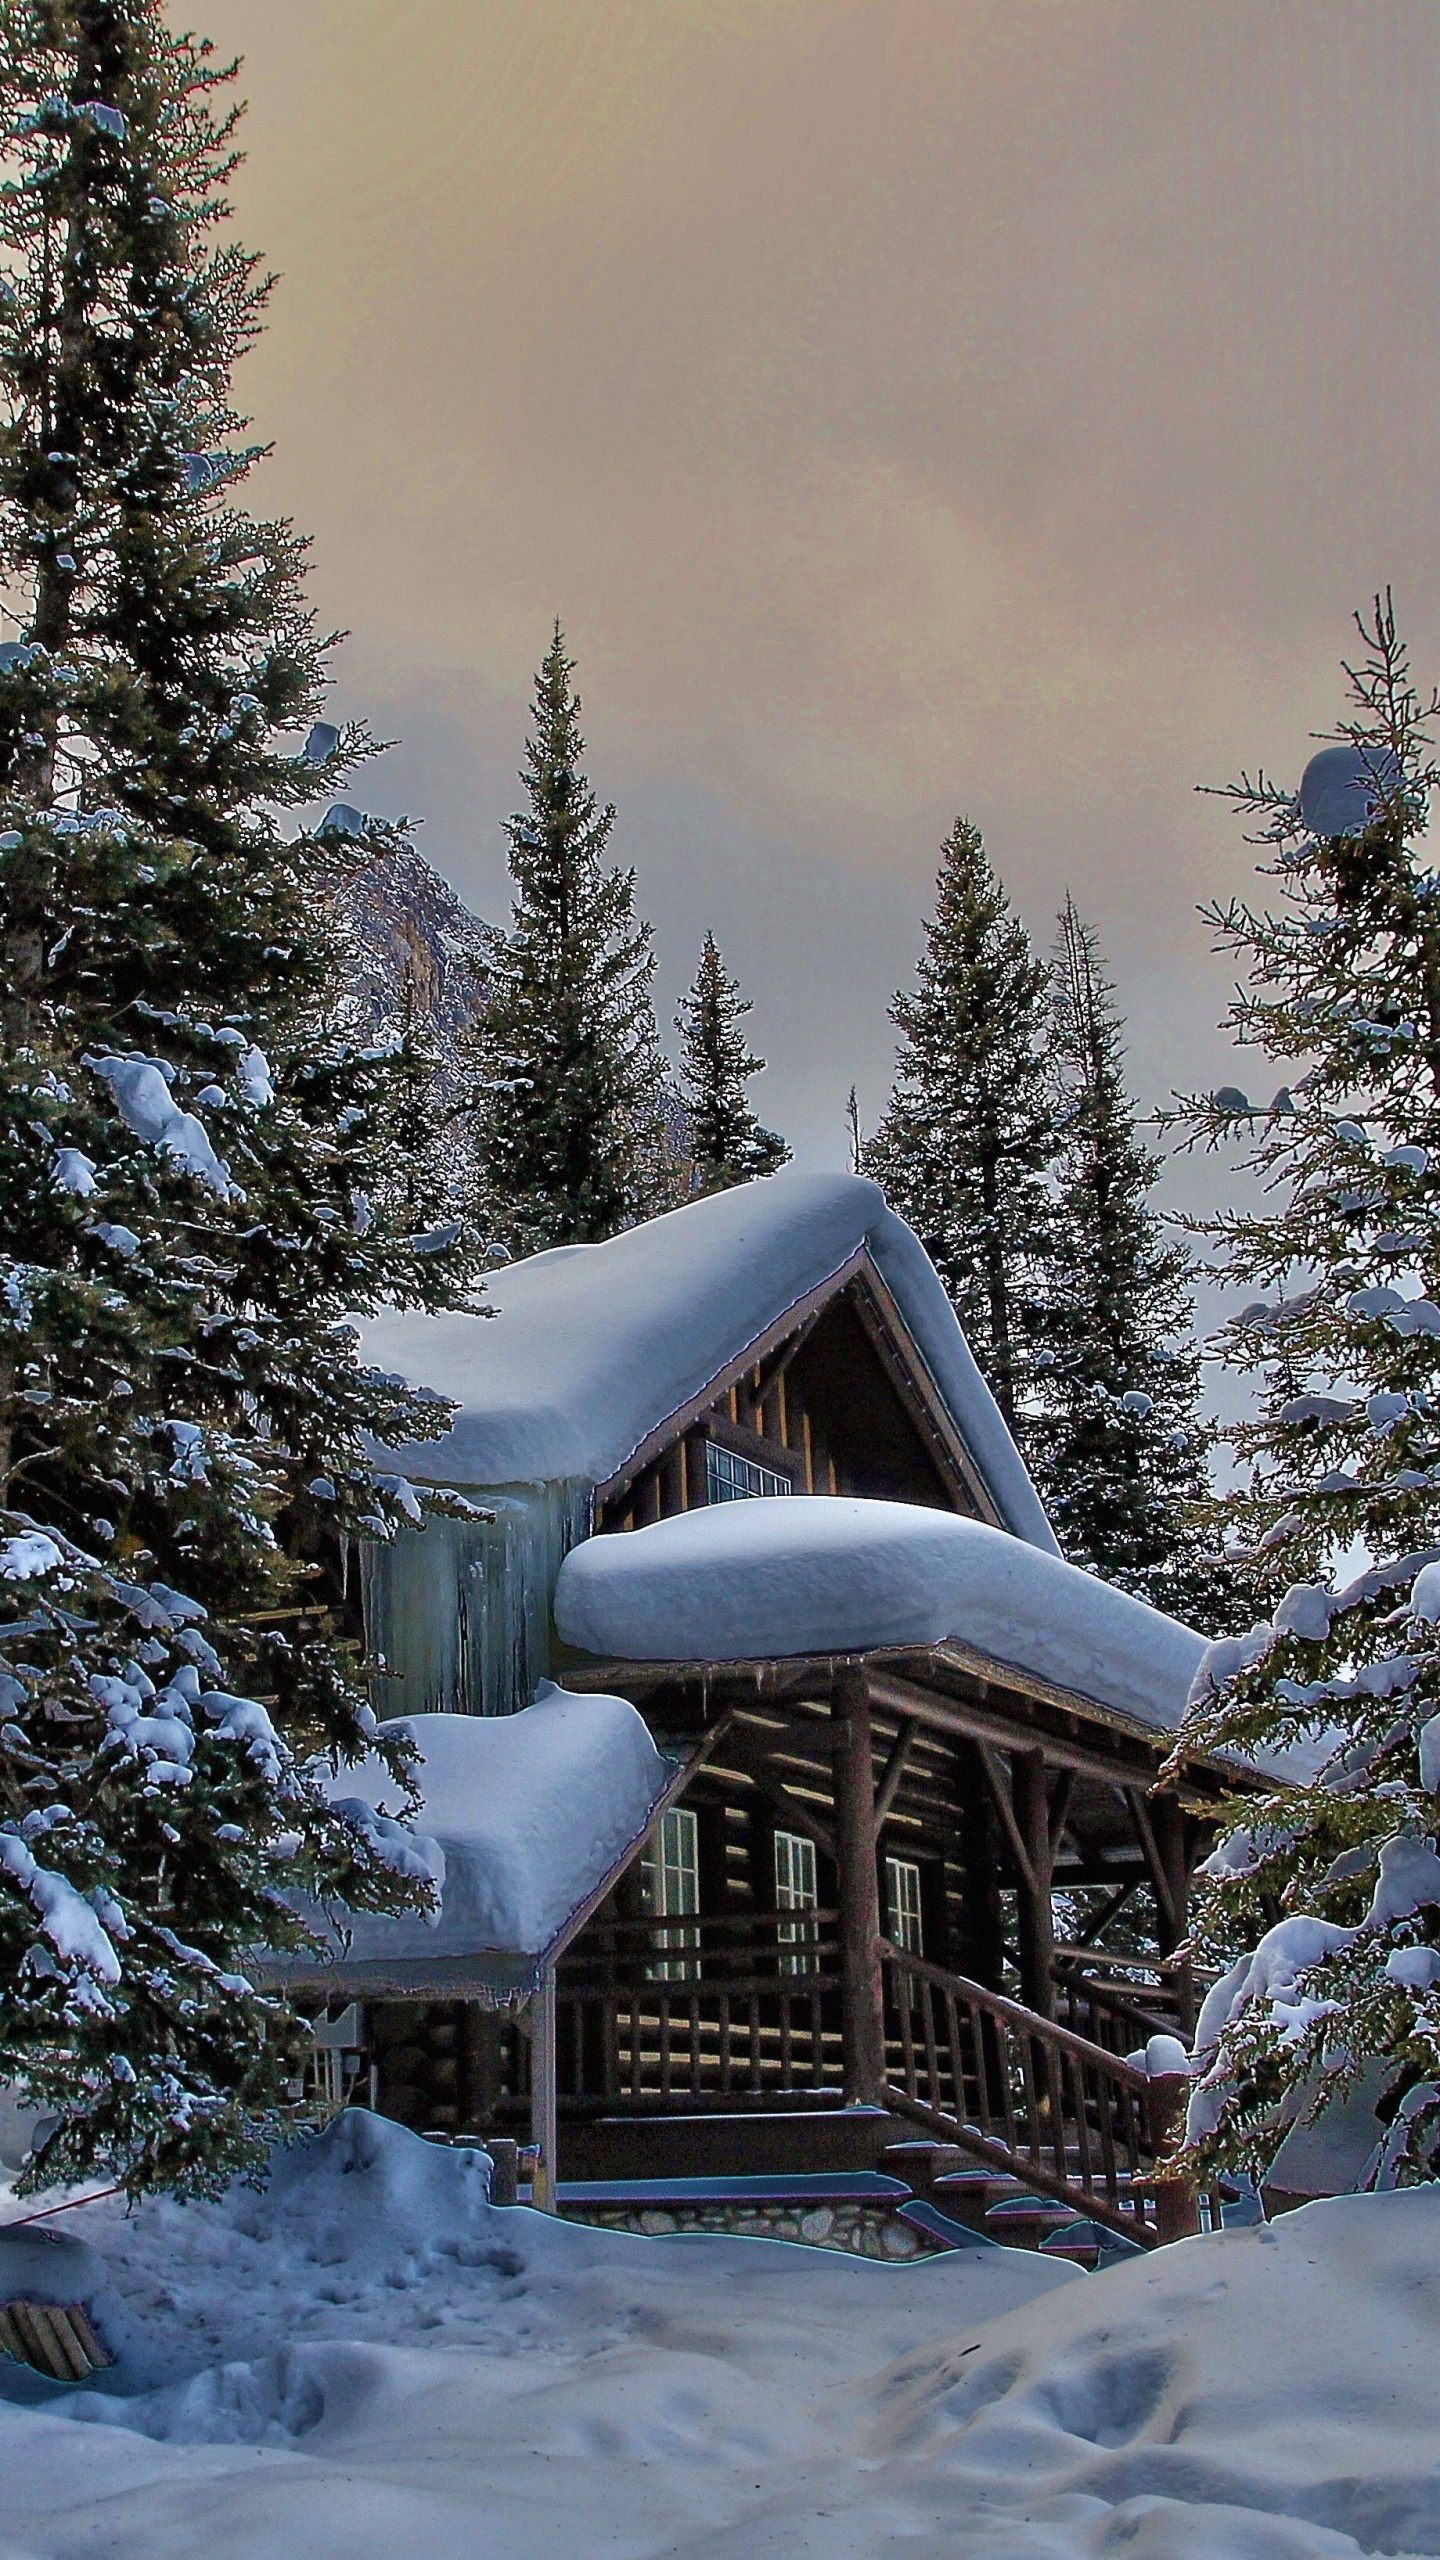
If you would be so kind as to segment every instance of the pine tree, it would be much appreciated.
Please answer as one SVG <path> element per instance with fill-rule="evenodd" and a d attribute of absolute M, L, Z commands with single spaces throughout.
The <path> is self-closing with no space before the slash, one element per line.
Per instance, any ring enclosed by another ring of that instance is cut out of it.
<path fill-rule="evenodd" d="M 514 894 L 511 932 L 494 936 L 491 993 L 470 1045 L 477 1079 L 476 1139 L 486 1187 L 484 1219 L 490 1233 L 512 1254 L 602 1239 L 673 1203 L 678 1195 L 674 1156 L 664 1118 L 664 1074 L 651 993 L 655 964 L 649 928 L 634 915 L 634 874 L 604 865 L 616 810 L 599 806 L 583 772 L 579 701 L 559 622 L 538 676 L 524 774 L 531 809 L 506 823 Z"/>
<path fill-rule="evenodd" d="M 386 1186 L 382 1197 L 402 1227 L 413 1234 L 424 1229 L 448 1208 L 454 1187 L 452 1125 L 454 1117 L 443 1097 L 441 1059 L 420 1001 L 414 960 L 406 967 L 395 1030 L 390 1104 L 385 1127 Z"/>
<path fill-rule="evenodd" d="M 272 813 L 306 803 L 370 750 L 364 731 L 317 724 L 298 759 L 279 739 L 320 707 L 327 663 L 302 594 L 303 546 L 287 525 L 250 517 L 240 491 L 255 456 L 230 405 L 230 368 L 257 333 L 268 285 L 224 229 L 235 120 L 209 47 L 170 32 L 159 0 L 9 0 L 0 16 L 0 120 L 8 165 L 0 206 L 0 561 L 19 637 L 0 646 L 0 2073 L 60 2120 L 33 2180 L 107 2172 L 128 2185 L 214 2184 L 289 2124 L 296 2019 L 246 1975 L 247 1950 L 302 1943 L 292 1891 L 382 1910 L 414 1906 L 424 1865 L 399 1834 L 330 1801 L 325 1775 L 363 1750 L 375 1722 L 330 1601 L 342 1539 L 382 1535 L 416 1504 L 407 1486 L 376 1482 L 364 1446 L 424 1435 L 444 1416 L 357 1364 L 349 1318 L 382 1300 L 435 1306 L 455 1286 L 452 1255 L 414 1250 L 373 1211 L 387 1068 L 326 1034 L 335 964 L 322 920 L 357 845 L 353 811 L 287 843 Z M 403 1804 L 403 1756 L 384 1744 Z"/>
<path fill-rule="evenodd" d="M 890 1017 L 901 1034 L 891 1101 L 865 1152 L 865 1166 L 923 1241 L 952 1298 L 976 1357 L 1011 1427 L 1023 1427 L 1020 1400 L 1040 1319 L 1043 1253 L 1049 1206 L 1045 1177 L 1054 1128 L 1044 1052 L 1046 975 L 987 860 L 978 828 L 959 818 L 944 845 L 917 993 L 897 995 Z"/>
<path fill-rule="evenodd" d="M 1268 1616 L 1212 1649 L 1197 1680 L 1187 1746 L 1263 1755 L 1298 1745 L 1291 1770 L 1316 1769 L 1237 1807 L 1238 1828 L 1209 1861 L 1201 1944 L 1229 1969 L 1207 2002 L 1196 2039 L 1204 2077 L 1190 2108 L 1194 2160 L 1268 2173 L 1288 2124 L 1363 2086 L 1393 2121 L 1360 2175 L 1370 2185 L 1435 2174 L 1440 2133 L 1440 1804 L 1440 886 L 1423 838 L 1440 777 L 1429 740 L 1440 700 L 1418 697 L 1387 596 L 1366 625 L 1337 742 L 1307 766 L 1299 797 L 1244 777 L 1233 798 L 1264 830 L 1275 907 L 1232 903 L 1208 912 L 1223 948 L 1240 955 L 1248 975 L 1228 1018 L 1237 1039 L 1283 1067 L 1288 1081 L 1263 1110 L 1233 1087 L 1186 1105 L 1192 1141 L 1245 1131 L 1263 1205 L 1218 1217 L 1208 1230 L 1227 1278 L 1260 1291 L 1221 1337 L 1226 1360 L 1256 1388 L 1258 1412 L 1233 1438 L 1248 1476 L 1227 1507 Z"/>
<path fill-rule="evenodd" d="M 765 1061 L 749 1050 L 741 1018 L 753 1008 L 724 967 L 713 936 L 707 931 L 695 980 L 675 1019 L 681 1038 L 682 1096 L 689 1119 L 692 1191 L 706 1195 L 772 1172 L 789 1160 L 789 1149 L 777 1133 L 761 1126 L 745 1092 L 748 1080 L 764 1071 Z"/>
<path fill-rule="evenodd" d="M 1043 1348 L 1036 1361 L 1041 1409 L 1029 1441 L 1037 1480 L 1065 1556 L 1156 1605 L 1212 1629 L 1226 1622 L 1227 1595 L 1201 1512 L 1210 1491 L 1205 1463 L 1209 1436 L 1198 1420 L 1199 1375 L 1188 1255 L 1181 1244 L 1166 1240 L 1150 1198 L 1160 1159 L 1142 1144 L 1125 1082 L 1122 1026 L 1096 940 L 1067 897 L 1061 913 L 1054 961 L 1050 1051 L 1057 1133 Z"/>

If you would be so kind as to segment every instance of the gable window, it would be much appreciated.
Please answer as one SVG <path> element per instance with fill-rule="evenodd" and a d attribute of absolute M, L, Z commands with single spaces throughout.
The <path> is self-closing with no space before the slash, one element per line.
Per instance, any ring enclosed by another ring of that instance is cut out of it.
<path fill-rule="evenodd" d="M 782 1914 L 809 1914 L 817 1910 L 818 1900 L 815 1844 L 807 1836 L 779 1829 L 774 1833 L 775 1899 L 777 1911 Z M 817 1926 L 811 1918 L 780 1918 L 777 1929 L 782 1974 L 805 1974 L 813 1969 Z"/>
<path fill-rule="evenodd" d="M 919 1866 L 911 1860 L 887 1855 L 885 1862 L 887 1933 L 893 1945 L 914 1955 L 923 1955 L 923 1934 L 921 1904 L 921 1874 Z"/>
<path fill-rule="evenodd" d="M 759 1497 L 789 1495 L 794 1491 L 789 1477 L 712 1441 L 706 1444 L 707 1501 L 711 1504 Z"/>
<path fill-rule="evenodd" d="M 699 1852 L 697 1816 L 693 1810 L 683 1806 L 667 1809 L 642 1855 L 642 1874 L 647 1914 L 671 1924 L 699 1913 Z M 646 1969 L 649 1980 L 685 1982 L 699 1979 L 699 1936 L 697 1928 L 670 1926 L 656 1932 L 653 1943 L 655 1951 Z"/>

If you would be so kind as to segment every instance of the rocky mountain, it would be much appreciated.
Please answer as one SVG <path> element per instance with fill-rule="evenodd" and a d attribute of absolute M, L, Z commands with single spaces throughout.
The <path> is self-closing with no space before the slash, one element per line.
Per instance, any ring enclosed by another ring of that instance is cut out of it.
<path fill-rule="evenodd" d="M 340 1019 L 352 1036 L 369 1042 L 400 1034 L 408 1018 L 414 1035 L 435 1060 L 435 1102 L 442 1125 L 438 1171 L 456 1207 L 473 1191 L 473 1166 L 466 1127 L 459 1113 L 465 1081 L 461 1058 L 462 1036 L 485 1005 L 489 930 L 410 841 L 402 841 L 383 850 L 349 885 L 341 900 L 341 924 L 347 959 Z"/>

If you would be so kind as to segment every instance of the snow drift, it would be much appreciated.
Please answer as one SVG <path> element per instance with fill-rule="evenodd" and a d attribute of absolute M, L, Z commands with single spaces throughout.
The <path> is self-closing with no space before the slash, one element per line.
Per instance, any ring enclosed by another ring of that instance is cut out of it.
<path fill-rule="evenodd" d="M 121 2369 L 100 2389 L 0 2401 L 5 2560 L 227 2560 L 494 2560 L 902 2560 L 1357 2560 L 1360 2554 L 1440 2554 L 1433 2373 L 1440 2344 L 1440 2192 L 1432 2188 L 1312 2205 L 1274 2227 L 1193 2240 L 1090 2278 L 1017 2251 L 980 2252 L 896 2269 L 757 2240 L 632 2239 L 487 2206 L 481 2162 L 357 2115 L 282 2162 L 266 2193 L 237 2189 L 216 2205 L 91 2205 L 72 2218 L 104 2253 L 126 2334 Z"/>

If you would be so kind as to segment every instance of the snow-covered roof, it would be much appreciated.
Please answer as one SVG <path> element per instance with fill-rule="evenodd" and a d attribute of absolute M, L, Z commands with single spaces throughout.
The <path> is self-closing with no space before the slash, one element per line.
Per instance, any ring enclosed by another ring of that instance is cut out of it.
<path fill-rule="evenodd" d="M 748 1500 L 678 1515 L 638 1530 L 595 1537 L 572 1551 L 559 1572 L 556 1623 L 566 1644 L 609 1661 L 741 1661 L 958 1644 L 994 1663 L 1157 1729 L 1177 1726 L 1205 1641 L 1198 1633 L 1071 1565 L 973 1519 L 902 1503 L 835 1497 Z"/>
<path fill-rule="evenodd" d="M 393 1454 L 406 1475 L 473 1488 L 565 1479 L 599 1485 L 617 1473 L 646 1438 L 863 1247 L 898 1306 L 941 1400 L 1006 1528 L 1034 1546 L 1056 1552 L 1052 1531 L 1011 1435 L 974 1361 L 938 1276 L 914 1233 L 887 1208 L 879 1187 L 860 1177 L 786 1171 L 688 1205 L 600 1244 L 561 1248 L 498 1270 L 487 1286 L 495 1316 L 387 1314 L 361 1328 L 364 1358 L 456 1402 L 456 1421 L 443 1440 L 406 1446 Z"/>
<path fill-rule="evenodd" d="M 535 1704 L 513 1715 L 489 1718 L 443 1713 L 418 1715 L 381 1730 L 407 1732 L 418 1746 L 421 1803 L 411 1832 L 392 1825 L 379 1809 L 395 1810 L 397 1791 L 381 1762 L 373 1758 L 342 1774 L 335 1795 L 362 1811 L 380 1855 L 409 1873 L 428 1873 L 439 1894 L 439 1910 L 431 1919 L 349 1915 L 350 1945 L 332 1967 L 336 1990 L 412 1988 L 428 1975 L 472 1967 L 478 1988 L 520 1995 L 538 1978 L 539 1961 L 641 1835 L 677 1768 L 659 1753 L 637 1709 L 618 1697 L 573 1695 L 546 1682 Z M 309 1975 L 314 1963 L 281 1959 L 278 1970 Z"/>

